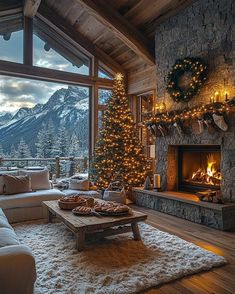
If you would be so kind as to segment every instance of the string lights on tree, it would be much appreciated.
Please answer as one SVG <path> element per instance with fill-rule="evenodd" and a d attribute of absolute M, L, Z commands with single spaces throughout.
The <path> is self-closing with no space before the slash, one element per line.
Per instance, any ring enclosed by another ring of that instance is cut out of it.
<path fill-rule="evenodd" d="M 143 184 L 147 174 L 151 171 L 151 164 L 143 152 L 143 148 L 139 141 L 134 127 L 134 123 L 128 104 L 128 100 L 125 92 L 123 75 L 119 73 L 116 76 L 114 80 L 113 94 L 110 99 L 103 117 L 102 126 L 100 130 L 95 149 L 94 159 L 91 166 L 91 179 L 96 182 L 96 185 L 101 188 L 105 188 L 113 181 L 119 181 L 127 188 L 134 186 L 139 186 Z"/>

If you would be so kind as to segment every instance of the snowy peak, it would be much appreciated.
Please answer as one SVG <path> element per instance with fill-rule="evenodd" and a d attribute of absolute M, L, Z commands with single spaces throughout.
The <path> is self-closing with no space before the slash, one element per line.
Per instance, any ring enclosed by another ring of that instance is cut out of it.
<path fill-rule="evenodd" d="M 32 114 L 32 110 L 31 108 L 23 107 L 22 108 L 21 107 L 13 117 L 13 120 L 19 120 L 24 118 Z"/>
<path fill-rule="evenodd" d="M 43 108 L 44 105 L 42 104 L 36 104 L 32 109 L 32 114 L 37 114 L 41 112 Z"/>
<path fill-rule="evenodd" d="M 69 86 L 65 95 L 65 97 L 64 102 L 68 105 L 75 105 L 80 101 L 88 98 L 88 90 L 84 88 L 85 89 L 72 86 Z"/>
<path fill-rule="evenodd" d="M 7 123 L 12 119 L 13 115 L 11 113 L 7 113 L 3 114 L 0 113 L 0 126 L 6 124 Z"/>
<path fill-rule="evenodd" d="M 12 120 L 19 120 L 35 114 L 37 114 L 42 111 L 43 105 L 44 104 L 37 104 L 32 108 L 24 107 L 20 108 L 17 112 L 12 118 Z"/>

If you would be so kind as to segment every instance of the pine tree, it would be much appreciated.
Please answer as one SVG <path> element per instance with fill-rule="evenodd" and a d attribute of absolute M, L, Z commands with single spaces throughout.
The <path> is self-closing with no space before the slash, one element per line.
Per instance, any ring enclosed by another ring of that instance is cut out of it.
<path fill-rule="evenodd" d="M 73 132 L 70 139 L 69 146 L 69 156 L 79 156 L 80 148 L 80 142 L 78 138 L 78 137 L 75 132 Z"/>
<path fill-rule="evenodd" d="M 55 157 L 57 154 L 58 156 L 58 150 L 56 150 L 56 144 L 54 128 L 53 122 L 50 120 L 47 125 L 43 124 L 41 130 L 39 130 L 36 141 L 37 157 L 40 158 L 48 158 Z"/>
<path fill-rule="evenodd" d="M 69 137 L 67 132 L 65 126 L 62 125 L 58 130 L 57 140 L 55 148 L 58 153 L 57 155 L 64 157 L 69 155 L 68 154 Z"/>
<path fill-rule="evenodd" d="M 12 143 L 10 150 L 10 157 L 12 158 L 16 158 L 17 156 L 17 152 L 14 145 Z"/>
<path fill-rule="evenodd" d="M 31 153 L 28 145 L 24 140 L 22 137 L 21 139 L 18 146 L 17 153 L 18 157 L 21 158 L 27 158 L 31 157 Z"/>
<path fill-rule="evenodd" d="M 2 144 L 0 144 L 0 158 L 3 158 L 4 156 L 4 152 Z"/>
<path fill-rule="evenodd" d="M 103 119 L 103 124 L 99 134 L 95 149 L 94 159 L 91 166 L 91 177 L 96 183 L 100 187 L 104 188 L 108 186 L 109 182 L 119 180 L 125 187 L 129 188 L 133 186 L 138 186 L 142 185 L 147 174 L 151 169 L 150 161 L 146 157 L 143 152 L 143 148 L 140 143 L 137 136 L 132 116 L 128 104 L 128 100 L 125 93 L 123 77 L 120 73 L 115 78 L 114 83 L 113 94 L 107 106 Z"/>
<path fill-rule="evenodd" d="M 42 129 L 38 132 L 35 145 L 36 145 L 36 157 L 39 158 L 45 158 L 45 151 L 46 139 L 45 134 L 46 128 L 44 124 L 42 125 Z"/>
<path fill-rule="evenodd" d="M 45 149 L 46 157 L 55 157 L 57 155 L 56 148 L 56 143 L 55 136 L 54 125 L 51 119 L 48 123 L 47 128 L 46 135 L 45 133 L 46 139 L 46 144 Z"/>

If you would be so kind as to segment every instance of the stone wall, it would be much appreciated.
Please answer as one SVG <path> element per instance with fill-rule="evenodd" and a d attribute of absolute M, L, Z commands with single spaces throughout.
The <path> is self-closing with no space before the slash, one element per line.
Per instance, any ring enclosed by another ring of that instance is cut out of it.
<path fill-rule="evenodd" d="M 156 31 L 155 40 L 156 47 L 157 99 L 158 103 L 165 102 L 167 110 L 180 109 L 210 102 L 210 98 L 217 90 L 220 94 L 220 101 L 224 100 L 224 92 L 227 91 L 230 97 L 235 96 L 235 0 L 199 0 L 176 16 L 171 18 L 159 26 Z M 209 134 L 206 130 L 201 134 L 197 135 L 190 133 L 181 137 L 172 129 L 169 135 L 163 138 L 157 138 L 156 147 L 157 165 L 156 169 L 162 176 L 162 184 L 164 190 L 167 186 L 167 169 L 170 162 L 168 162 L 171 157 L 168 153 L 169 145 L 204 144 L 214 144 L 221 145 L 222 159 L 221 169 L 223 178 L 222 191 L 224 199 L 228 201 L 235 201 L 235 119 L 233 114 L 228 118 L 229 124 L 229 130 L 226 132 L 218 131 L 213 134 Z M 201 57 L 208 65 L 209 72 L 208 77 L 200 92 L 187 103 L 176 103 L 170 98 L 165 89 L 166 85 L 166 78 L 176 59 L 187 57 Z"/>

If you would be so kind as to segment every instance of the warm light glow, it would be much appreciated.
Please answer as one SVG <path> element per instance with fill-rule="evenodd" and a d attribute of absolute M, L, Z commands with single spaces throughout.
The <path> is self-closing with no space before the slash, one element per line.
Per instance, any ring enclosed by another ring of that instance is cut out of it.
<path fill-rule="evenodd" d="M 214 158 L 213 154 L 209 154 L 207 158 L 207 164 L 206 169 L 203 169 L 203 167 L 199 168 L 196 172 L 193 172 L 191 179 L 188 181 L 192 180 L 195 182 L 203 184 L 212 185 L 216 185 L 216 186 L 220 185 L 222 178 L 221 174 L 216 165 L 217 165 L 217 163 L 215 157 Z"/>
<path fill-rule="evenodd" d="M 121 81 L 122 81 L 124 77 L 122 73 L 117 73 L 115 77 L 116 80 Z"/>
<path fill-rule="evenodd" d="M 214 102 L 218 102 L 219 100 L 219 92 L 217 90 L 214 95 Z"/>
<path fill-rule="evenodd" d="M 162 103 L 156 103 L 154 109 L 155 112 L 157 113 L 161 113 L 165 111 L 166 111 L 166 105 L 163 101 Z"/>

